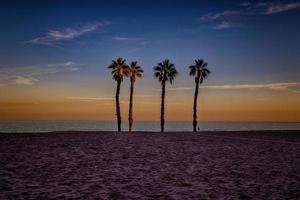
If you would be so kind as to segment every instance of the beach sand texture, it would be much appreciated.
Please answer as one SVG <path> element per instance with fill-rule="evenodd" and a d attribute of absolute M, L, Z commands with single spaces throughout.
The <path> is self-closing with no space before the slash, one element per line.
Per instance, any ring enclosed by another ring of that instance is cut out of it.
<path fill-rule="evenodd" d="M 191 133 L 148 133 L 136 132 L 132 134 L 126 133 L 118 134 L 111 132 L 75 132 L 53 133 L 0 134 L 0 199 L 143 199 L 300 199 L 300 131 L 262 131 L 260 132 L 204 132 L 195 134 Z"/>

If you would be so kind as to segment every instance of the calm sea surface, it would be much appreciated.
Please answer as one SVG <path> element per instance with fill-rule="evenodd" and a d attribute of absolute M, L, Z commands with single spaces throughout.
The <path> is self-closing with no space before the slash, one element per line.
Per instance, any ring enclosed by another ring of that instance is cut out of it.
<path fill-rule="evenodd" d="M 37 132 L 60 131 L 112 131 L 116 130 L 116 123 L 113 121 L 0 121 L 0 132 Z M 200 122 L 199 126 L 201 130 L 210 131 L 220 130 L 224 131 L 245 130 L 300 130 L 300 122 L 296 123 L 292 122 L 229 122 Z M 176 122 L 172 121 L 173 122 L 166 122 L 165 127 L 165 131 L 192 131 L 192 126 L 191 122 L 184 122 L 180 121 Z M 160 131 L 160 122 L 154 122 L 148 121 L 146 122 L 135 122 L 132 130 L 139 131 Z M 122 130 L 128 130 L 128 125 L 125 121 L 122 125 Z"/>

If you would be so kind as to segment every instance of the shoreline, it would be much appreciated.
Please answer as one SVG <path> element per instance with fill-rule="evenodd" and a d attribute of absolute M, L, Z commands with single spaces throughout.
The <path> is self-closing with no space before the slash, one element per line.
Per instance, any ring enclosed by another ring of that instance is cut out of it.
<path fill-rule="evenodd" d="M 163 132 L 157 131 L 131 131 L 133 132 L 125 131 L 120 132 L 116 131 L 108 131 L 104 130 L 94 131 L 71 130 L 63 131 L 45 131 L 37 132 L 33 131 L 17 132 L 0 132 L 0 134 L 25 134 L 30 133 L 28 134 L 43 133 L 53 134 L 58 133 L 107 133 L 128 134 L 133 133 L 131 134 L 140 133 L 153 133 L 162 134 L 175 133 L 194 134 L 213 133 L 253 133 L 251 134 L 258 133 L 263 133 L 265 134 L 271 132 L 270 134 L 273 133 L 292 133 L 299 132 L 300 134 L 300 129 L 290 130 L 279 130 L 269 129 L 271 130 L 265 129 L 267 130 L 232 130 L 234 131 L 228 130 L 209 130 L 193 132 L 194 131 L 167 131 Z"/>

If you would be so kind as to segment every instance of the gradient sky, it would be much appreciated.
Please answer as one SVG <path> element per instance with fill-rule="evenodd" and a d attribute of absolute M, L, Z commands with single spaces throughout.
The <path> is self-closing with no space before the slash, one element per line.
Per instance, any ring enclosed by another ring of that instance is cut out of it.
<path fill-rule="evenodd" d="M 197 58 L 202 58 L 208 62 L 208 68 L 213 72 L 201 87 L 199 101 L 199 120 L 226 121 L 300 121 L 300 1 L 188 1 L 152 1 L 93 1 L 82 3 L 74 1 L 27 1 L 22 3 L 15 1 L 1 1 L 0 12 L 0 120 L 29 120 L 33 119 L 70 120 L 111 120 L 115 118 L 114 102 L 115 84 L 107 67 L 112 60 L 120 56 L 130 61 L 137 60 L 144 70 L 144 77 L 137 81 L 134 102 L 134 120 L 159 120 L 160 102 L 160 85 L 153 77 L 153 66 L 167 57 L 175 64 L 179 74 L 173 85 L 167 85 L 166 108 L 166 120 L 191 120 L 194 85 L 194 79 L 188 75 L 188 67 Z M 129 86 L 129 79 L 123 81 L 121 92 L 122 115 L 127 120 Z"/>

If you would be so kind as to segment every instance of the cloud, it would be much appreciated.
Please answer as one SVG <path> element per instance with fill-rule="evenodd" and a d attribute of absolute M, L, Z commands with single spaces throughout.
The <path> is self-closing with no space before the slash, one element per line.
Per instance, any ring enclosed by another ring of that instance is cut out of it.
<path fill-rule="evenodd" d="M 249 2 L 243 2 L 239 5 L 242 7 L 248 7 L 252 4 Z"/>
<path fill-rule="evenodd" d="M 220 23 L 213 26 L 212 27 L 213 29 L 218 30 L 226 29 L 234 27 L 233 23 L 226 21 L 224 21 Z"/>
<path fill-rule="evenodd" d="M 191 90 L 194 88 L 188 87 L 179 87 L 175 88 L 168 88 L 167 91 L 176 91 L 181 90 L 179 91 L 186 90 Z M 160 90 L 161 90 L 161 89 L 160 88 Z"/>
<path fill-rule="evenodd" d="M 269 4 L 269 5 L 266 9 L 265 14 L 267 15 L 271 15 L 284 12 L 294 10 L 298 8 L 300 8 L 300 3 L 290 3 L 286 4 Z"/>
<path fill-rule="evenodd" d="M 300 86 L 300 82 L 291 82 L 287 83 L 279 83 L 261 84 L 245 84 L 229 85 L 231 84 L 225 85 L 218 85 L 206 86 L 202 86 L 202 88 L 211 89 L 248 89 L 252 90 L 257 89 L 267 89 L 279 91 L 290 90 L 291 87 L 298 87 Z"/>
<path fill-rule="evenodd" d="M 124 37 L 116 36 L 112 38 L 114 39 L 112 40 L 121 41 L 139 41 L 143 39 L 139 38 L 129 37 Z"/>
<path fill-rule="evenodd" d="M 67 67 L 75 65 L 77 65 L 77 64 L 71 61 L 68 61 L 64 63 L 52 64 L 48 64 L 49 67 L 58 67 L 56 66 L 61 67 Z"/>
<path fill-rule="evenodd" d="M 33 85 L 35 81 L 39 81 L 38 80 L 31 77 L 29 77 L 17 76 L 15 80 L 15 84 L 20 85 Z"/>
<path fill-rule="evenodd" d="M 108 23 L 97 23 L 95 24 L 91 24 L 87 25 L 77 28 L 65 28 L 64 30 L 60 31 L 55 30 L 51 30 L 47 32 L 42 36 L 27 41 L 27 43 L 31 44 L 48 45 L 52 46 L 61 42 L 64 41 L 72 40 L 88 33 L 94 32 L 95 31 L 101 27 L 103 27 Z"/>
<path fill-rule="evenodd" d="M 300 8 L 300 4 L 299 2 L 293 3 L 283 3 L 265 2 L 261 2 L 255 3 L 245 2 L 240 5 L 246 8 L 246 12 L 244 9 L 243 13 L 253 15 L 271 15 L 285 12 L 293 10 Z"/>
<path fill-rule="evenodd" d="M 234 15 L 238 15 L 242 14 L 242 11 L 236 10 L 237 11 L 231 10 L 225 10 L 225 11 L 218 13 L 211 14 L 213 13 L 207 14 L 205 15 L 200 18 L 201 21 L 211 21 L 216 20 L 222 17 L 230 16 Z"/>
<path fill-rule="evenodd" d="M 32 85 L 37 82 L 40 81 L 36 78 L 41 76 L 54 74 L 66 72 L 72 72 L 76 71 L 80 69 L 79 67 L 80 65 L 71 61 L 67 61 L 69 62 L 54 64 L 49 64 L 42 66 L 39 67 L 35 66 L 13 67 L 9 68 L 0 68 L 0 84 L 5 86 L 6 85 L 12 84 L 23 85 Z"/>
<path fill-rule="evenodd" d="M 300 95 L 300 90 L 291 90 L 292 92 L 299 93 Z"/>
<path fill-rule="evenodd" d="M 250 90 L 263 89 L 267 89 L 275 91 L 290 91 L 298 93 L 300 93 L 300 91 L 291 89 L 295 87 L 300 87 L 300 82 L 288 82 L 286 83 L 279 83 L 259 84 L 231 84 L 219 85 L 215 85 L 201 86 L 201 88 L 205 89 L 209 89 L 228 90 L 238 90 L 243 89 Z M 180 87 L 176 88 L 170 88 L 166 90 L 168 91 L 177 91 L 192 90 L 195 88 L 191 87 Z"/>
<path fill-rule="evenodd" d="M 49 67 L 54 67 L 64 69 L 68 71 L 77 71 L 81 68 L 77 67 L 80 65 L 71 61 L 68 61 L 64 63 L 52 64 L 48 64 Z"/>
<path fill-rule="evenodd" d="M 105 97 L 89 97 L 75 96 L 72 96 L 68 97 L 64 97 L 64 99 L 70 100 L 81 101 L 89 103 L 94 102 L 98 102 L 100 101 L 102 103 L 96 104 L 100 106 L 107 105 L 111 105 L 115 104 L 115 98 Z M 161 104 L 159 102 L 147 101 L 139 101 L 141 102 L 136 102 L 136 104 L 149 105 L 157 105 Z M 152 97 L 155 95 L 137 95 L 134 97 Z M 127 104 L 130 102 L 127 100 L 121 100 L 120 103 L 123 104 Z M 178 103 L 170 103 L 173 104 L 180 104 Z"/>
<path fill-rule="evenodd" d="M 228 18 L 232 16 L 242 16 L 267 15 L 272 15 L 281 13 L 294 10 L 300 8 L 300 4 L 299 2 L 293 3 L 282 3 L 262 2 L 252 3 L 248 2 L 244 2 L 239 5 L 240 7 L 239 9 L 233 10 L 225 10 L 221 12 L 215 13 L 210 13 L 202 16 L 200 19 L 201 22 L 208 22 L 215 21 L 221 19 Z"/>
<path fill-rule="evenodd" d="M 138 94 L 134 96 L 140 98 L 144 98 L 147 97 L 145 98 L 149 97 L 153 97 L 158 95 L 150 94 L 139 94 L 141 95 Z"/>
<path fill-rule="evenodd" d="M 94 101 L 101 101 L 114 100 L 114 98 L 102 97 L 82 97 L 72 96 L 70 97 L 65 97 L 65 99 L 74 100 L 79 100 Z"/>
<path fill-rule="evenodd" d="M 193 90 L 193 88 L 191 87 L 176 87 L 172 88 L 166 88 L 166 91 L 180 91 L 189 90 Z M 155 89 L 155 91 L 161 91 L 161 89 Z"/>
<path fill-rule="evenodd" d="M 69 97 L 64 97 L 64 99 L 71 100 L 86 102 L 94 102 L 101 101 L 101 104 L 98 105 L 101 105 L 106 104 L 111 105 L 109 104 L 114 104 L 114 102 L 115 98 L 107 97 L 87 97 L 75 96 L 71 96 Z M 129 102 L 130 101 L 121 100 L 120 103 L 123 104 L 128 104 Z"/>

